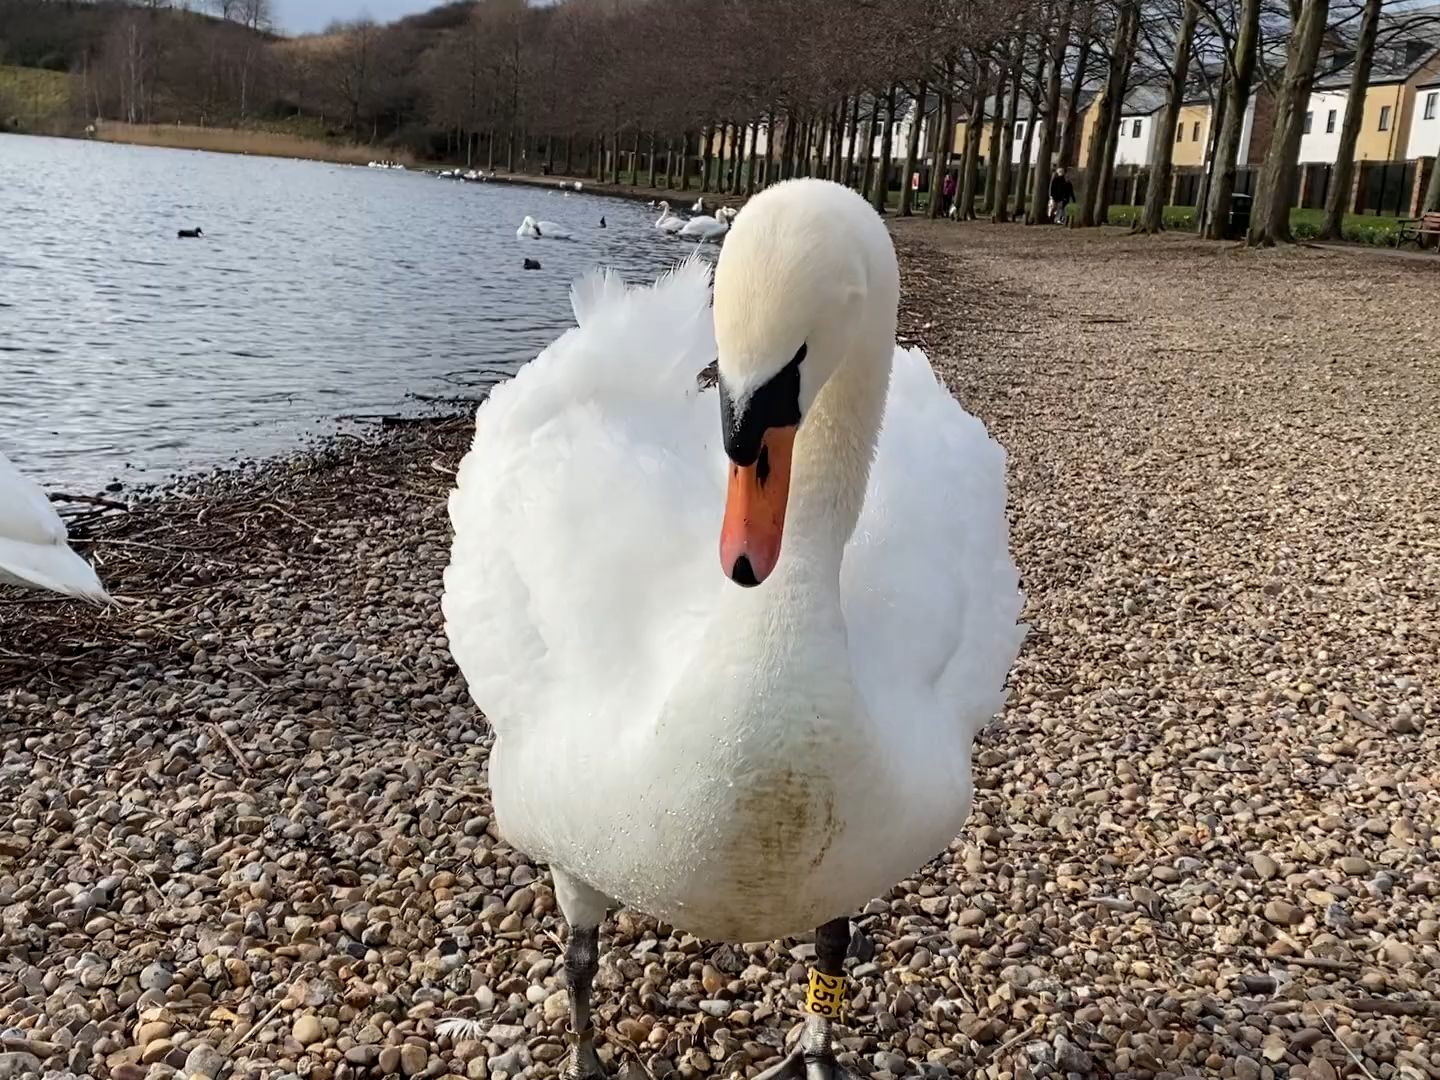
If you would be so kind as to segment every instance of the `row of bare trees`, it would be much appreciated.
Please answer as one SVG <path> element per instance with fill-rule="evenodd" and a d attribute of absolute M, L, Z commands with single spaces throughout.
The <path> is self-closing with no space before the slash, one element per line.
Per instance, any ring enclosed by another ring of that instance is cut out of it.
<path fill-rule="evenodd" d="M 525 0 L 461 0 L 386 26 L 363 20 L 294 40 L 271 34 L 267 0 L 209 0 L 208 18 L 189 12 L 183 0 L 96 1 L 113 12 L 105 36 L 82 56 L 88 108 L 99 115 L 136 121 L 243 122 L 299 117 L 354 140 L 406 146 L 418 155 L 497 167 L 576 172 L 635 182 L 746 191 L 791 175 L 823 175 L 857 186 L 883 209 L 899 184 L 899 212 L 916 209 L 908 178 L 929 170 L 928 213 L 939 213 L 944 173 L 957 177 L 958 216 L 1044 221 L 1052 166 L 1083 169 L 1074 220 L 1082 226 L 1105 222 L 1126 100 L 1139 93 L 1160 101 L 1145 203 L 1138 229 L 1161 230 L 1181 110 L 1199 100 L 1208 104 L 1205 180 L 1198 215 L 1205 236 L 1225 235 L 1252 98 L 1272 100 L 1273 127 L 1257 186 L 1250 240 L 1264 244 L 1286 240 L 1307 102 L 1316 78 L 1350 68 L 1351 86 L 1328 209 L 1330 230 L 1339 233 L 1370 70 L 1382 51 L 1423 31 L 1434 9 L 1412 9 L 1402 0 L 913 0 L 575 0 L 533 5 Z M 7 6 L 78 3 L 74 0 L 0 0 L 0 42 Z"/>

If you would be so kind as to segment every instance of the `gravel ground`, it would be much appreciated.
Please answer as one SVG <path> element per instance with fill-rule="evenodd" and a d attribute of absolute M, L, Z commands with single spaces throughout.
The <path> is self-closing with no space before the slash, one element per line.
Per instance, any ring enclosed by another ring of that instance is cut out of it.
<path fill-rule="evenodd" d="M 981 739 L 975 816 L 949 852 L 863 912 L 845 1060 L 860 1075 L 988 1076 L 1440 1077 L 1439 721 L 1436 695 L 1440 536 L 1434 478 L 1440 474 L 1440 267 L 1326 251 L 1237 252 L 1181 240 L 910 222 L 898 227 L 908 289 L 903 323 L 1011 451 L 1014 534 L 1033 626 L 1005 722 Z M 447 655 L 436 598 L 448 541 L 443 499 L 466 426 L 436 422 L 181 486 L 122 514 L 93 515 L 82 529 L 123 607 L 101 615 L 29 596 L 0 599 L 0 1080 L 30 1072 L 120 1077 L 552 1076 L 564 1047 L 557 911 L 546 873 L 493 836 L 484 769 L 488 738 Z M 745 1075 L 772 1059 L 798 1016 L 805 942 L 715 946 L 625 913 L 608 932 L 596 1000 L 607 1060 L 662 1076 Z M 473 1030 L 437 1032 L 447 1017 L 474 1019 Z"/>

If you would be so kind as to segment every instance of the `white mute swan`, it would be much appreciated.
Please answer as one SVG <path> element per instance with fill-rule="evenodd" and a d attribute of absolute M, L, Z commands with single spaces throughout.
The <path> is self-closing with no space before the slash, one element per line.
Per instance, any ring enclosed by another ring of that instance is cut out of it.
<path fill-rule="evenodd" d="M 51 591 L 97 603 L 108 603 L 110 599 L 91 566 L 69 548 L 67 528 L 39 486 L 21 474 L 4 455 L 0 452 L 0 582 Z"/>
<path fill-rule="evenodd" d="M 703 196 L 699 196 L 691 208 L 692 213 L 699 214 L 705 214 L 705 208 Z"/>
<path fill-rule="evenodd" d="M 705 242 L 715 242 L 723 238 L 728 231 L 731 223 L 738 211 L 727 207 L 718 209 L 714 216 L 701 216 L 692 218 L 684 224 L 678 233 L 679 237 Z"/>
<path fill-rule="evenodd" d="M 542 220 L 538 221 L 527 214 L 522 221 L 516 232 L 517 237 L 556 239 L 571 239 L 570 232 L 554 222 Z"/>
<path fill-rule="evenodd" d="M 686 224 L 686 220 L 673 212 L 668 201 L 662 201 L 658 204 L 661 214 L 655 223 L 655 228 L 663 232 L 675 233 L 681 230 Z"/>
<path fill-rule="evenodd" d="M 712 318 L 706 266 L 693 259 L 649 289 L 628 289 L 613 273 L 585 278 L 572 292 L 577 324 L 484 403 L 449 506 L 455 533 L 443 602 L 451 650 L 497 735 L 488 766 L 497 824 L 510 844 L 549 863 L 569 932 L 565 956 L 574 1044 L 564 1076 L 591 1080 L 601 1074 L 590 1025 L 590 986 L 598 964 L 598 928 L 609 908 L 625 904 L 711 941 L 764 941 L 818 927 L 805 1036 L 772 1076 L 839 1075 L 828 1027 L 843 1001 L 850 914 L 947 848 L 970 812 L 972 737 L 1003 705 L 1005 677 L 1022 641 L 1018 574 L 1008 552 L 1003 451 L 938 382 L 922 352 L 895 348 L 899 287 L 896 257 L 885 226 L 862 197 L 830 182 L 802 179 L 770 187 L 749 203 L 717 260 Z M 695 376 L 718 354 L 718 387 L 700 390 Z"/>

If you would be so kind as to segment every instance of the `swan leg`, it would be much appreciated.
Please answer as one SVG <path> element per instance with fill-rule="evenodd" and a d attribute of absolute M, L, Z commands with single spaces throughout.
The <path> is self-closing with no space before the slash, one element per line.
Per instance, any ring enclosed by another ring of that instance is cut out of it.
<path fill-rule="evenodd" d="M 853 1080 L 852 1076 L 838 1064 L 834 1050 L 832 1020 L 842 1015 L 845 987 L 843 964 L 850 944 L 850 926 L 847 917 L 830 921 L 816 931 L 816 962 L 811 971 L 806 1003 L 807 1021 L 795 1048 L 776 1065 L 760 1074 L 755 1080 Z"/>
<path fill-rule="evenodd" d="M 591 1020 L 591 996 L 593 981 L 598 970 L 599 948 L 599 926 L 582 927 L 571 925 L 564 961 L 571 1015 L 568 1037 L 572 1045 L 560 1074 L 563 1080 L 605 1080 L 605 1074 L 594 1046 L 594 1030 Z"/>

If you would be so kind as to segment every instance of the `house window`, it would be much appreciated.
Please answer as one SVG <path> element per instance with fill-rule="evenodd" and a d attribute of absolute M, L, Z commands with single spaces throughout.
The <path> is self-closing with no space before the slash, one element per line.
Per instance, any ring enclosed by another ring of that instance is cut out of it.
<path fill-rule="evenodd" d="M 1141 137 L 1142 121 L 1138 119 L 1134 121 L 1132 131 L 1132 137 L 1137 139 Z"/>
<path fill-rule="evenodd" d="M 1337 110 L 1332 109 L 1327 112 L 1326 133 L 1332 133 L 1335 131 L 1337 118 Z"/>
<path fill-rule="evenodd" d="M 1018 141 L 1023 139 L 1026 126 L 1026 122 L 1022 121 L 1016 123 L 1014 138 Z"/>
<path fill-rule="evenodd" d="M 1425 101 L 1423 116 L 1426 120 L 1434 119 L 1437 114 L 1437 107 L 1440 107 L 1440 92 L 1432 92 L 1427 94 Z"/>
<path fill-rule="evenodd" d="M 1177 127 L 1176 142 L 1179 143 L 1183 141 L 1183 136 L 1184 132 L 1183 125 L 1178 125 Z"/>
<path fill-rule="evenodd" d="M 1379 117 L 1379 131 L 1388 131 L 1390 127 L 1391 107 L 1387 105 L 1381 107 Z"/>
<path fill-rule="evenodd" d="M 1200 137 L 1200 130 L 1201 126 L 1199 121 L 1193 122 L 1192 133 L 1192 141 L 1199 141 Z"/>

